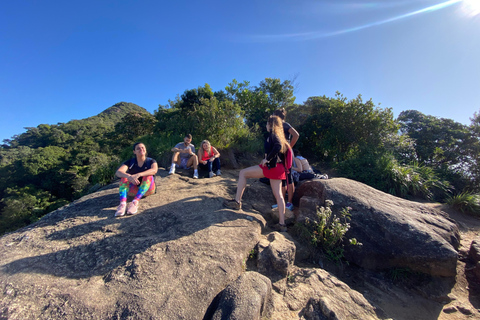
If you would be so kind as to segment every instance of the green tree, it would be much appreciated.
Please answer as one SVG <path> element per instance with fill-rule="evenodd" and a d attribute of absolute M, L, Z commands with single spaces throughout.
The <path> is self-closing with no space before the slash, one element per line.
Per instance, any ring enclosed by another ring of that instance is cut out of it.
<path fill-rule="evenodd" d="M 2 207 L 0 218 L 0 233 L 2 233 L 22 227 L 35 221 L 44 214 L 46 208 L 52 204 L 50 194 L 32 185 L 28 185 L 21 188 L 7 188 L 4 196 L 1 201 Z"/>
<path fill-rule="evenodd" d="M 468 186 L 469 191 L 478 193 L 480 190 L 480 113 L 475 112 L 472 118 L 470 118 L 471 124 L 469 127 L 470 136 L 465 142 L 464 144 L 467 150 L 467 161 L 465 162 L 465 166 L 467 171 L 470 182 Z"/>
<path fill-rule="evenodd" d="M 149 134 L 153 134 L 153 130 L 157 121 L 154 116 L 149 113 L 129 112 L 123 117 L 121 121 L 116 124 L 115 127 L 114 135 L 117 141 L 124 146 L 131 144 L 136 141 L 136 139 L 141 136 Z"/>
<path fill-rule="evenodd" d="M 225 88 L 230 99 L 240 106 L 245 113 L 246 124 L 250 127 L 258 126 L 263 130 L 267 119 L 276 109 L 291 106 L 295 100 L 294 94 L 294 87 L 289 79 L 282 82 L 278 78 L 266 78 L 257 86 L 252 87 L 248 81 L 240 83 L 235 79 Z"/>
<path fill-rule="evenodd" d="M 449 119 L 439 118 L 427 115 L 415 110 L 408 110 L 400 113 L 397 119 L 400 125 L 401 132 L 408 135 L 411 138 L 415 140 L 415 147 L 418 161 L 434 167 L 453 167 L 465 161 L 466 154 L 464 149 L 464 142 L 468 140 L 470 133 L 467 126 Z"/>
<path fill-rule="evenodd" d="M 364 103 L 360 95 L 355 99 L 348 101 L 338 92 L 336 98 L 318 97 L 309 97 L 305 103 L 311 111 L 311 115 L 307 117 L 303 125 L 299 128 L 301 133 L 300 147 L 304 150 L 303 154 L 308 154 L 319 160 L 337 163 L 369 153 L 376 152 L 384 147 L 384 138 L 390 135 L 395 134 L 398 128 L 393 119 L 393 114 L 390 108 L 382 109 L 375 106 L 371 100 Z"/>
<path fill-rule="evenodd" d="M 466 126 L 450 119 L 438 118 L 433 116 L 427 115 L 415 110 L 408 110 L 400 113 L 398 120 L 401 127 L 401 132 L 414 140 L 415 146 L 416 160 L 423 165 L 433 168 L 436 173 L 443 179 L 451 182 L 457 193 L 460 192 L 469 185 L 474 164 L 472 149 L 476 143 L 472 136 L 473 131 Z"/>
<path fill-rule="evenodd" d="M 160 106 L 154 115 L 158 121 L 156 131 L 161 132 L 166 132 L 175 136 L 191 133 L 199 139 L 208 139 L 213 144 L 221 148 L 227 147 L 240 136 L 248 134 L 243 121 L 244 114 L 240 106 L 229 99 L 218 100 L 213 93 L 207 83 L 204 87 L 200 87 L 196 89 L 188 90 L 174 101 L 170 101 L 168 106 Z"/>

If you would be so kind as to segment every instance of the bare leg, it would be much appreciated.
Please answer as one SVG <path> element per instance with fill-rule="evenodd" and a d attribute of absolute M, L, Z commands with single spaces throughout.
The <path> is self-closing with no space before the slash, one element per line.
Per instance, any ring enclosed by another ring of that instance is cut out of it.
<path fill-rule="evenodd" d="M 284 225 L 285 223 L 284 219 L 285 209 L 285 204 L 283 195 L 282 190 L 282 180 L 276 180 L 270 179 L 270 185 L 272 189 L 272 191 L 277 201 L 278 208 L 279 212 L 279 224 Z"/>
<path fill-rule="evenodd" d="M 194 170 L 197 170 L 198 166 L 198 157 L 197 155 L 193 155 L 188 159 L 187 166 L 189 167 L 193 165 Z"/>
<path fill-rule="evenodd" d="M 171 166 L 170 169 L 169 173 L 170 175 L 175 173 L 175 164 L 179 164 L 180 163 L 179 156 L 179 152 L 174 152 L 172 158 Z"/>
<path fill-rule="evenodd" d="M 241 170 L 239 175 L 239 179 L 237 185 L 237 190 L 235 200 L 239 203 L 240 203 L 243 195 L 244 190 L 246 186 L 246 180 L 250 178 L 260 178 L 264 177 L 262 168 L 259 166 L 253 166 Z"/>
<path fill-rule="evenodd" d="M 174 152 L 172 158 L 172 163 L 176 163 L 179 164 L 179 154 L 181 153 L 177 152 Z"/>
<path fill-rule="evenodd" d="M 288 202 L 291 203 L 292 203 L 294 193 L 295 189 L 294 183 L 292 183 L 287 185 L 288 191 Z"/>

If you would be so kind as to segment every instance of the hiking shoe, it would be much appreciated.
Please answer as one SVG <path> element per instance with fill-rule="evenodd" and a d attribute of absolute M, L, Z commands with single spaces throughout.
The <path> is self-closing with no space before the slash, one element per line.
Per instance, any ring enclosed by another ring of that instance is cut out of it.
<path fill-rule="evenodd" d="M 172 165 L 169 172 L 170 175 L 175 173 L 175 165 Z"/>
<path fill-rule="evenodd" d="M 241 208 L 241 203 L 238 203 L 235 199 L 231 199 L 231 200 L 224 201 L 223 205 L 227 208 L 233 209 L 236 210 L 240 210 Z"/>
<path fill-rule="evenodd" d="M 133 200 L 129 206 L 127 212 L 128 215 L 133 215 L 137 213 L 138 209 L 139 202 L 137 200 Z"/>
<path fill-rule="evenodd" d="M 215 176 L 221 176 L 221 170 L 217 170 L 215 174 L 217 175 Z"/>
<path fill-rule="evenodd" d="M 282 224 L 278 223 L 272 226 L 271 227 L 272 230 L 280 232 L 287 232 L 287 228 L 285 224 Z"/>
<path fill-rule="evenodd" d="M 126 202 L 121 202 L 117 209 L 116 214 L 115 212 L 115 217 L 119 217 L 125 215 L 126 207 Z"/>
<path fill-rule="evenodd" d="M 294 207 L 294 205 L 292 203 L 288 202 L 287 201 L 286 208 L 287 209 L 293 211 Z"/>
<path fill-rule="evenodd" d="M 209 173 L 209 178 L 215 177 L 217 175 L 211 171 Z"/>
<path fill-rule="evenodd" d="M 198 179 L 198 172 L 194 172 L 193 179 Z"/>

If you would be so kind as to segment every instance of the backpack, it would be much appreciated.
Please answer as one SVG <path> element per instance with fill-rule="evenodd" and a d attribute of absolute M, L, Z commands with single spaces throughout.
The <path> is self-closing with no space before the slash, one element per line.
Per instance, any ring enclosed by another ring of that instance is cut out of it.
<path fill-rule="evenodd" d="M 293 153 L 291 149 L 292 148 L 287 148 L 287 150 L 285 153 L 285 162 L 284 164 L 286 171 L 287 174 L 290 173 L 293 163 Z"/>

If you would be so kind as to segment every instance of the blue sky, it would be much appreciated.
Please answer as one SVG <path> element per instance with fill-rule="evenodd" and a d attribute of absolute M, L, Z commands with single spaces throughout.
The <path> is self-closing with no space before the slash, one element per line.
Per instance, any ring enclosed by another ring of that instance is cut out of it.
<path fill-rule="evenodd" d="M 133 102 L 152 112 L 186 90 L 209 84 L 215 91 L 223 89 L 232 79 L 245 80 L 256 86 L 263 78 L 297 79 L 296 103 L 301 103 L 311 96 L 333 96 L 337 90 L 350 100 L 359 94 L 384 108 L 391 107 L 396 117 L 403 110 L 414 109 L 426 114 L 447 118 L 466 124 L 476 111 L 480 111 L 480 0 L 446 1 L 421 0 L 361 1 L 328 0 L 324 1 L 285 0 L 239 1 L 49 1 L 19 1 L 0 2 L 0 93 L 2 116 L 0 130 L 0 141 L 23 132 L 23 127 L 32 127 L 43 123 L 52 124 L 93 116 L 120 101 Z"/>

